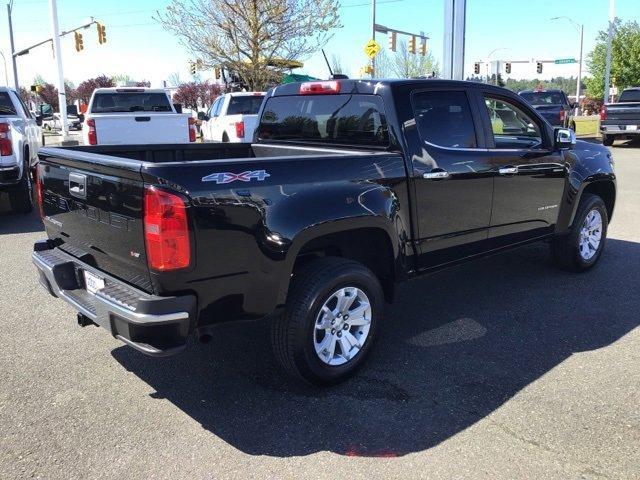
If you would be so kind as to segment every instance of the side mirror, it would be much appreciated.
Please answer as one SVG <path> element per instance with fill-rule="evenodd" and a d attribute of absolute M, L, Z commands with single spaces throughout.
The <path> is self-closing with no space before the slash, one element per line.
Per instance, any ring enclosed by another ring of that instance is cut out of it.
<path fill-rule="evenodd" d="M 198 120 L 203 121 L 207 121 L 211 118 L 204 112 L 198 112 L 197 116 Z"/>
<path fill-rule="evenodd" d="M 43 124 L 43 116 L 40 114 L 39 114 L 35 116 L 35 119 L 36 125 L 41 127 Z"/>
<path fill-rule="evenodd" d="M 574 147 L 576 143 L 576 136 L 574 131 L 570 129 L 562 128 L 555 128 L 555 147 L 559 149 L 570 149 Z"/>
<path fill-rule="evenodd" d="M 177 114 L 178 113 L 182 113 L 182 104 L 178 103 L 174 103 L 173 106 Z"/>

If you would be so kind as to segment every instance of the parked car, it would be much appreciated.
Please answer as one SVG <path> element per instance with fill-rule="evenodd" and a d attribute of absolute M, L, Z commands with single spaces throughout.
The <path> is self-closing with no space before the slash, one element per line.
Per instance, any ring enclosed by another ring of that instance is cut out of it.
<path fill-rule="evenodd" d="M 612 146 L 615 139 L 636 139 L 640 138 L 640 87 L 632 87 L 622 91 L 616 103 L 612 103 L 604 104 L 600 112 L 600 131 L 602 135 L 602 141 L 605 146 Z"/>
<path fill-rule="evenodd" d="M 18 213 L 28 213 L 33 209 L 32 184 L 30 174 L 32 164 L 37 160 L 37 152 L 40 145 L 41 132 L 40 130 L 41 118 L 33 116 L 27 107 L 22 101 L 16 91 L 10 88 L 0 87 L 0 192 L 8 192 L 11 209 Z"/>
<path fill-rule="evenodd" d="M 155 144 L 168 143 L 174 144 L 195 142 L 196 138 L 195 118 L 182 113 L 180 105 L 173 105 L 164 89 L 126 88 L 99 88 L 94 91 L 89 103 L 83 126 L 83 140 L 86 145 Z"/>
<path fill-rule="evenodd" d="M 363 364 L 380 330 L 385 301 L 393 301 L 395 284 L 441 268 L 536 241 L 550 241 L 556 266 L 579 273 L 591 269 L 601 257 L 617 194 L 611 152 L 601 145 L 577 141 L 572 130 L 552 127 L 539 113 L 520 97 L 502 88 L 472 82 L 433 80 L 362 81 L 346 80 L 284 84 L 267 93 L 254 143 L 97 147 L 42 148 L 38 168 L 38 189 L 48 239 L 35 243 L 33 257 L 43 287 L 78 310 L 80 325 L 98 324 L 122 341 L 146 354 L 161 356 L 181 352 L 193 331 L 203 338 L 218 333 L 218 323 L 268 317 L 272 323 L 272 342 L 276 357 L 287 372 L 312 384 L 327 385 L 343 380 Z M 510 111 L 521 128 L 494 134 L 489 110 Z"/>
<path fill-rule="evenodd" d="M 43 123 L 42 128 L 46 131 L 62 131 L 62 122 L 60 112 L 56 112 L 48 116 L 43 117 Z M 71 114 L 67 114 L 68 129 L 78 131 L 82 129 L 82 123 L 80 118 L 76 115 Z"/>
<path fill-rule="evenodd" d="M 216 99 L 206 114 L 201 114 L 203 141 L 216 141 L 236 143 L 241 142 L 251 142 L 258 122 L 258 112 L 265 96 L 265 92 L 235 92 L 222 95 Z"/>
<path fill-rule="evenodd" d="M 571 121 L 572 111 L 578 106 L 573 102 L 571 102 L 564 91 L 557 89 L 542 90 L 538 89 L 534 90 L 527 90 L 517 93 L 530 103 L 552 126 L 569 127 L 575 131 L 575 123 Z"/>

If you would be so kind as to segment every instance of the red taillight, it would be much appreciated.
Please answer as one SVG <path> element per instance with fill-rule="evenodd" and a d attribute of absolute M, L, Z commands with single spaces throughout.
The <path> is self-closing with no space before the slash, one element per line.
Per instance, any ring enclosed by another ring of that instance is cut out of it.
<path fill-rule="evenodd" d="M 607 116 L 607 110 L 605 105 L 604 104 L 601 108 L 600 113 L 600 120 L 602 121 L 606 120 Z"/>
<path fill-rule="evenodd" d="M 9 123 L 0 123 L 0 156 L 8 156 L 13 154 L 11 139 L 9 133 Z"/>
<path fill-rule="evenodd" d="M 189 142 L 195 142 L 196 140 L 196 121 L 193 117 L 189 117 L 188 121 L 189 137 Z"/>
<path fill-rule="evenodd" d="M 88 140 L 90 145 L 97 145 L 97 133 L 96 129 L 95 120 L 91 119 L 87 119 L 89 120 L 86 120 L 86 125 L 88 129 Z"/>
<path fill-rule="evenodd" d="M 559 114 L 559 120 L 560 122 L 564 122 L 566 114 L 567 113 L 563 110 L 561 110 Z"/>
<path fill-rule="evenodd" d="M 144 226 L 146 249 L 148 264 L 151 269 L 159 271 L 169 271 L 188 267 L 190 263 L 190 240 L 185 203 L 181 196 L 150 186 L 145 188 L 144 197 Z"/>
<path fill-rule="evenodd" d="M 340 92 L 340 83 L 336 81 L 325 81 L 321 82 L 306 82 L 301 84 L 299 92 L 301 95 L 308 94 L 336 94 Z"/>
<path fill-rule="evenodd" d="M 236 137 L 239 138 L 244 138 L 245 134 L 244 122 L 240 121 L 235 123 Z"/>
<path fill-rule="evenodd" d="M 40 217 L 44 218 L 43 195 L 43 190 L 42 186 L 41 177 L 38 172 L 38 168 L 36 165 L 34 172 L 34 180 L 36 195 L 37 200 L 39 209 Z"/>

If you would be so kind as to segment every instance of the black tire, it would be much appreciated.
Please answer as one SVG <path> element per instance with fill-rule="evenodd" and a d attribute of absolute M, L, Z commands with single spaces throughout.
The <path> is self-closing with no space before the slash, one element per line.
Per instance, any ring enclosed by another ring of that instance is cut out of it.
<path fill-rule="evenodd" d="M 576 272 L 583 272 L 592 268 L 599 260 L 605 247 L 608 224 L 608 216 L 606 207 L 603 201 L 599 196 L 584 192 L 579 205 L 573 223 L 568 233 L 554 238 L 551 245 L 552 257 L 556 266 L 564 270 Z M 592 257 L 585 259 L 580 250 L 580 236 L 583 225 L 588 214 L 595 210 L 599 213 L 602 221 L 601 233 L 601 238 L 598 247 Z"/>
<path fill-rule="evenodd" d="M 23 169 L 23 175 L 18 185 L 14 189 L 9 192 L 9 200 L 11 208 L 14 212 L 25 214 L 32 212 L 34 206 L 33 201 L 32 182 L 31 184 L 30 173 L 28 166 L 28 162 L 25 162 Z"/>
<path fill-rule="evenodd" d="M 224 132 L 222 137 L 222 141 L 223 143 L 227 143 L 229 142 L 229 138 L 226 132 Z"/>
<path fill-rule="evenodd" d="M 612 135 L 608 135 L 604 134 L 603 136 L 602 134 L 602 144 L 605 146 L 612 146 L 614 142 L 614 136 Z"/>
<path fill-rule="evenodd" d="M 335 385 L 353 375 L 364 362 L 375 340 L 377 327 L 383 314 L 384 295 L 378 279 L 370 270 L 360 263 L 335 257 L 327 257 L 310 262 L 294 275 L 285 310 L 273 323 L 271 337 L 274 354 L 278 362 L 287 373 L 295 378 L 317 386 Z M 330 365 L 319 358 L 314 345 L 316 330 L 316 319 L 323 305 L 335 292 L 344 287 L 357 287 L 368 297 L 371 308 L 371 320 L 368 333 L 360 349 L 352 358 L 341 365 Z"/>
<path fill-rule="evenodd" d="M 576 126 L 575 122 L 571 122 L 569 125 L 569 128 L 573 131 L 575 132 L 576 130 Z"/>

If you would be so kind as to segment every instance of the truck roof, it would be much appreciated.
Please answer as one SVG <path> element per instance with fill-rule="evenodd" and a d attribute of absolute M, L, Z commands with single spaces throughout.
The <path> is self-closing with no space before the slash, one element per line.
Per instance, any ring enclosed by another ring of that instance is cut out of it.
<path fill-rule="evenodd" d="M 436 87 L 462 88 L 482 88 L 504 93 L 507 89 L 474 81 L 449 80 L 437 79 L 375 79 L 369 80 L 341 79 L 339 80 L 322 80 L 290 83 L 274 87 L 272 91 L 272 96 L 278 96 L 295 95 L 299 94 L 301 84 L 308 83 L 337 82 L 340 84 L 340 93 L 376 94 L 382 88 L 394 86 L 409 85 Z"/>
<path fill-rule="evenodd" d="M 120 93 L 133 92 L 156 93 L 166 93 L 166 90 L 159 88 L 135 87 L 104 87 L 102 88 L 98 88 L 94 90 L 94 93 Z"/>
<path fill-rule="evenodd" d="M 559 89 L 526 89 L 528 90 L 523 90 L 518 92 L 518 94 L 527 93 L 552 92 L 550 93 L 565 93 L 563 90 Z"/>

